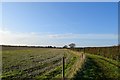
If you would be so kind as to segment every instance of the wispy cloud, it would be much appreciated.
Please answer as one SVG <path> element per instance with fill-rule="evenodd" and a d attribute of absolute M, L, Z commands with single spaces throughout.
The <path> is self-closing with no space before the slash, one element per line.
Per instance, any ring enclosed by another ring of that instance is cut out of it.
<path fill-rule="evenodd" d="M 75 39 L 117 39 L 118 37 L 118 35 L 114 34 L 76 34 L 69 33 L 65 34 L 53 34 L 49 35 L 48 34 L 49 38 L 63 39 L 72 39 L 70 38 Z"/>
<path fill-rule="evenodd" d="M 58 34 L 38 33 L 32 32 L 28 33 L 24 33 L 12 32 L 6 29 L 2 29 L 1 31 L 0 29 L 0 39 L 1 37 L 0 42 L 0 44 L 13 44 L 28 45 L 56 45 L 61 46 L 65 44 L 65 43 L 69 43 L 70 39 L 71 41 L 73 40 L 75 41 L 76 39 L 83 40 L 103 40 L 107 39 L 112 40 L 116 40 L 118 39 L 118 35 L 116 34 L 76 34 L 70 33 L 62 34 Z"/>

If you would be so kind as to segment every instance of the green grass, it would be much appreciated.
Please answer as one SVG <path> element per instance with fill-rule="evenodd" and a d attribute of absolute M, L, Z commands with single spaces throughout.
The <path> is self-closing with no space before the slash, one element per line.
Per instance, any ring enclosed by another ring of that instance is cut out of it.
<path fill-rule="evenodd" d="M 62 78 L 62 57 L 65 56 L 65 76 L 68 77 L 69 77 L 70 72 L 72 73 L 71 75 L 73 76 L 77 69 L 72 65 L 76 65 L 76 62 L 79 62 L 80 56 L 80 54 L 71 51 L 66 49 L 58 49 L 42 48 L 21 48 L 15 47 L 11 48 L 7 47 L 3 47 L 2 56 L 2 65 L 3 63 L 2 69 L 3 69 L 1 78 L 6 80 L 9 79 L 23 79 L 28 78 L 36 80 L 47 80 L 45 79 L 53 80 L 55 78 Z M 72 68 L 75 70 L 74 72 L 69 69 L 73 69 Z M 80 66 L 80 65 L 76 67 L 79 68 Z"/>
<path fill-rule="evenodd" d="M 85 64 L 82 69 L 80 69 L 74 79 L 75 80 L 79 79 L 82 80 L 119 80 L 120 78 L 120 72 L 119 74 L 120 68 L 120 63 L 114 60 L 106 58 L 101 56 L 89 54 L 85 54 L 87 55 L 87 58 Z"/>
<path fill-rule="evenodd" d="M 65 58 L 65 78 L 67 78 L 73 80 L 119 80 L 120 76 L 120 62 L 100 56 L 86 53 L 83 58 L 79 52 L 72 51 L 67 49 L 59 49 L 41 48 L 25 48 L 14 47 L 12 48 L 6 47 L 3 48 L 2 57 L 2 65 L 3 63 L 2 69 L 3 69 L 1 78 L 4 80 L 12 79 L 10 80 L 17 79 L 25 79 L 27 78 L 35 80 L 56 80 L 57 78 L 61 79 L 62 77 L 62 61 L 63 55 Z"/>

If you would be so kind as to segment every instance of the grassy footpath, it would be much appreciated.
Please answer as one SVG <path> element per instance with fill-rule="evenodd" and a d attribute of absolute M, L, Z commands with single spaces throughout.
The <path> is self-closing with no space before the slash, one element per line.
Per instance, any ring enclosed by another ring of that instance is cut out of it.
<path fill-rule="evenodd" d="M 87 58 L 85 64 L 82 69 L 78 71 L 77 76 L 76 74 L 74 80 L 79 80 L 77 79 L 82 80 L 120 80 L 120 72 L 119 74 L 120 70 L 120 62 L 118 62 L 114 60 L 108 59 L 97 55 L 87 54 L 86 53 Z"/>

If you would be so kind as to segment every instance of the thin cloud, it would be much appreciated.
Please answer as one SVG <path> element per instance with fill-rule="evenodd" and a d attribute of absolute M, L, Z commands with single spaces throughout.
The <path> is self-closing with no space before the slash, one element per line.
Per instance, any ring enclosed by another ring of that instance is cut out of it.
<path fill-rule="evenodd" d="M 58 46 L 63 45 L 67 43 L 68 43 L 73 40 L 75 41 L 76 39 L 83 40 L 107 40 L 105 39 L 112 40 L 116 40 L 118 39 L 118 35 L 114 34 L 75 34 L 71 33 L 61 34 L 53 34 L 47 33 L 47 34 L 31 32 L 32 33 L 24 33 L 12 32 L 6 29 L 2 30 L 0 30 L 0 39 L 1 37 L 0 42 L 0 44 L 17 44 L 32 45 L 39 45 L 37 44 L 44 45 L 60 45 Z M 64 42 L 65 41 L 67 42 Z"/>
<path fill-rule="evenodd" d="M 117 39 L 118 37 L 118 35 L 114 34 L 52 34 L 47 36 L 49 36 L 49 38 L 63 39 Z"/>

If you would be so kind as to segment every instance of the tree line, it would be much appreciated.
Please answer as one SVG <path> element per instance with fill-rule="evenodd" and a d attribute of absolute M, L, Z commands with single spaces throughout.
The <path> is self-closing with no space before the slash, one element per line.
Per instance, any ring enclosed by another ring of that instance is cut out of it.
<path fill-rule="evenodd" d="M 93 54 L 103 56 L 107 58 L 109 58 L 120 61 L 120 45 L 116 46 L 104 47 L 92 47 L 78 48 L 74 48 L 71 50 L 80 51 L 78 52 L 83 52 Z"/>

